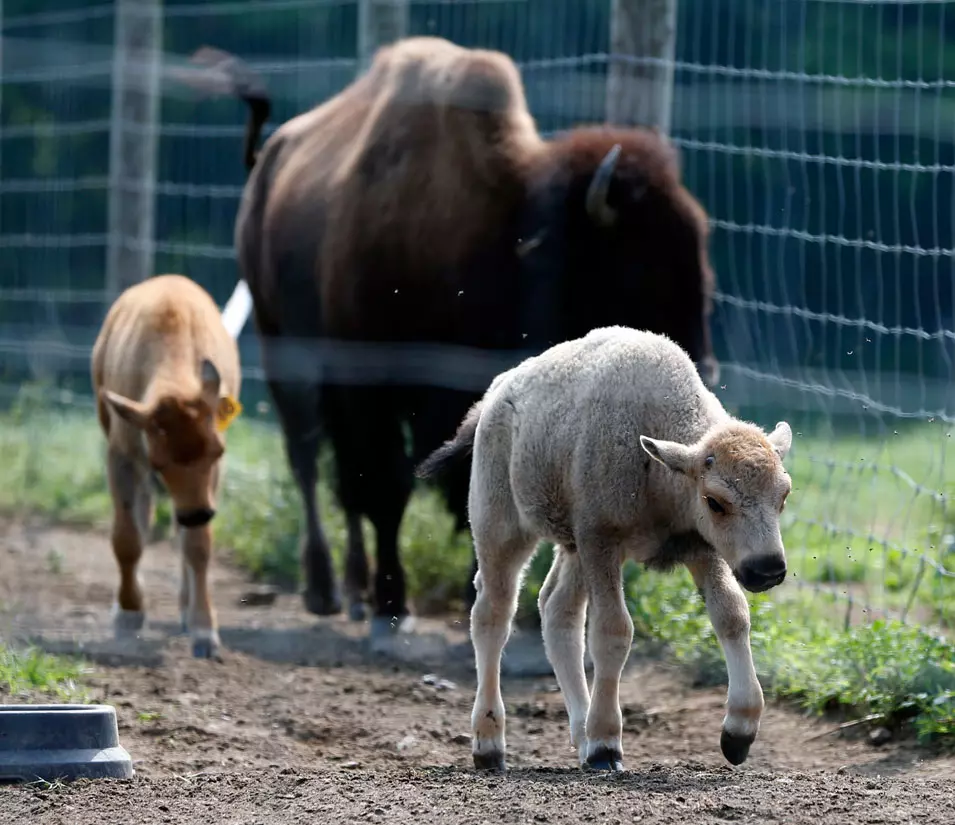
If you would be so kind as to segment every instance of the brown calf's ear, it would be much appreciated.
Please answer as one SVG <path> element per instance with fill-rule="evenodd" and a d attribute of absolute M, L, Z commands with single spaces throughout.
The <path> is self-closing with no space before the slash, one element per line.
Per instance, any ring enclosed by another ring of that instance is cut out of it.
<path fill-rule="evenodd" d="M 102 400 L 122 419 L 141 430 L 147 429 L 151 422 L 150 411 L 141 403 L 108 390 L 102 390 L 100 394 Z"/>
<path fill-rule="evenodd" d="M 218 397 L 221 381 L 221 377 L 218 370 L 211 360 L 207 358 L 202 360 L 200 367 L 200 375 L 202 383 L 202 392 L 210 400 L 210 406 L 214 406 L 215 401 Z"/>
<path fill-rule="evenodd" d="M 640 443 L 643 448 L 651 457 L 665 466 L 673 472 L 688 474 L 693 466 L 694 454 L 693 448 L 677 442 L 653 439 L 641 434 Z"/>

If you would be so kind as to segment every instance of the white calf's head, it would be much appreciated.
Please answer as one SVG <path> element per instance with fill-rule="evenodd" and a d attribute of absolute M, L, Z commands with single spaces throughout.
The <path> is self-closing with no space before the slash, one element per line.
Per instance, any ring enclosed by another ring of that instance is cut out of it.
<path fill-rule="evenodd" d="M 725 559 L 744 588 L 752 592 L 762 592 L 780 584 L 786 576 L 786 561 L 779 523 L 780 514 L 792 487 L 791 480 L 782 463 L 791 446 L 792 433 L 788 423 L 780 422 L 769 436 L 754 425 L 735 420 L 715 427 L 696 443 L 691 445 L 640 436 L 641 444 L 648 454 L 672 472 L 684 475 L 693 483 L 694 493 L 691 504 L 698 532 Z"/>

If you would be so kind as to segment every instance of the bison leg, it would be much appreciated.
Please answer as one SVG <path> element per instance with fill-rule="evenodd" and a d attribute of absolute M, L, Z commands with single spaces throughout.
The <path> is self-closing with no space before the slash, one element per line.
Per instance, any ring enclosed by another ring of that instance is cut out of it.
<path fill-rule="evenodd" d="M 370 574 L 368 560 L 362 528 L 362 513 L 360 495 L 353 489 L 352 470 L 347 452 L 343 451 L 337 444 L 334 433 L 340 432 L 340 427 L 336 428 L 333 424 L 335 413 L 333 409 L 329 415 L 333 441 L 336 445 L 334 452 L 338 481 L 338 494 L 339 502 L 345 512 L 347 540 L 345 565 L 344 588 L 350 618 L 354 621 L 363 621 L 366 617 L 366 601 L 368 597 Z M 338 390 L 330 387 L 327 392 L 330 396 Z"/>
<path fill-rule="evenodd" d="M 319 516 L 316 494 L 318 480 L 317 459 L 321 433 L 318 384 L 308 383 L 291 384 L 270 378 L 268 384 L 282 424 L 288 462 L 300 492 L 306 519 L 306 534 L 302 549 L 305 584 L 303 598 L 306 609 L 313 614 L 323 616 L 341 613 L 341 601 L 328 543 Z M 263 364 L 268 377 L 283 367 L 282 359 L 278 359 L 266 339 L 262 339 Z M 290 352 L 283 366 L 290 369 L 289 362 L 298 359 Z"/>
<path fill-rule="evenodd" d="M 572 549 L 568 550 L 558 545 L 554 551 L 553 563 L 540 591 L 538 603 L 546 655 L 553 668 L 568 711 L 571 741 L 581 754 L 586 746 L 586 723 L 591 701 L 584 668 L 585 637 L 584 633 L 587 602 L 587 591 L 578 553 Z"/>
<path fill-rule="evenodd" d="M 368 595 L 370 574 L 362 527 L 361 513 L 346 511 L 347 550 L 346 554 L 344 588 L 348 605 L 349 617 L 354 621 L 363 621 L 366 617 L 365 603 Z"/>
<path fill-rule="evenodd" d="M 475 582 L 477 596 L 471 612 L 470 630 L 475 656 L 477 688 L 472 714 L 472 758 L 476 768 L 502 770 L 506 769 L 505 710 L 500 684 L 501 655 L 510 634 L 517 606 L 521 570 L 533 553 L 536 543 L 524 535 L 501 541 L 492 525 L 490 531 L 478 527 L 475 538 L 479 569 Z"/>
<path fill-rule="evenodd" d="M 339 470 L 338 491 L 343 510 L 350 514 L 361 513 L 369 518 L 376 535 L 375 603 L 371 629 L 372 640 L 384 642 L 395 631 L 401 632 L 409 629 L 405 577 L 399 554 L 399 528 L 413 488 L 413 467 L 405 448 L 404 436 L 394 396 L 391 392 L 361 387 L 328 387 L 325 398 L 328 424 Z M 350 543 L 349 552 L 356 546 Z"/>
<path fill-rule="evenodd" d="M 149 477 L 128 457 L 117 449 L 110 447 L 107 456 L 109 485 L 114 507 L 111 543 L 119 569 L 120 579 L 114 611 L 114 629 L 117 636 L 124 636 L 142 629 L 145 619 L 142 592 L 138 576 L 138 565 L 142 555 L 145 537 L 149 527 L 152 501 Z"/>
<path fill-rule="evenodd" d="M 723 650 L 727 668 L 728 680 L 727 711 L 722 724 L 721 749 L 726 759 L 735 766 L 744 762 L 757 735 L 764 704 L 763 694 L 754 667 L 750 645 L 750 615 L 748 603 L 742 590 L 725 561 L 715 555 L 709 554 L 686 564 L 696 585 L 703 596 L 710 620 Z"/>
<path fill-rule="evenodd" d="M 188 622 L 192 640 L 194 658 L 215 658 L 219 656 L 220 642 L 215 611 L 209 594 L 209 570 L 212 540 L 210 525 L 198 528 L 180 529 L 182 554 L 185 560 L 189 586 L 189 601 Z"/>
<path fill-rule="evenodd" d="M 591 614 L 588 630 L 588 641 L 594 665 L 593 693 L 586 723 L 586 744 L 580 752 L 581 763 L 593 768 L 607 770 L 622 770 L 622 718 L 619 702 L 619 682 L 632 644 L 633 624 L 624 602 L 620 557 L 614 550 L 599 543 L 582 544 L 581 560 L 589 594 Z"/>

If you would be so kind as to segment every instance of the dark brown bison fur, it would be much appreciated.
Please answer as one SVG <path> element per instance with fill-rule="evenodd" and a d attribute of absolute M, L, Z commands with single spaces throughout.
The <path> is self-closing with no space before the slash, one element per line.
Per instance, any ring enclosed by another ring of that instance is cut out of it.
<path fill-rule="evenodd" d="M 367 73 L 329 100 L 281 125 L 255 157 L 252 149 L 263 123 L 261 93 L 250 96 L 237 81 L 234 93 L 251 101 L 245 154 L 251 170 L 236 224 L 237 259 L 252 296 L 266 374 L 282 423 L 290 463 L 306 503 L 308 534 L 304 551 L 307 607 L 318 614 L 339 612 L 341 604 L 314 498 L 318 437 L 326 430 L 334 447 L 339 497 L 347 515 L 349 542 L 345 584 L 354 616 L 359 617 L 369 574 L 359 524 L 367 516 L 378 535 L 374 610 L 379 618 L 406 615 L 404 578 L 398 555 L 398 529 L 412 488 L 412 465 L 442 444 L 496 373 L 528 354 L 602 326 L 621 324 L 667 334 L 683 346 L 697 363 L 712 368 L 708 307 L 714 282 L 707 258 L 707 215 L 681 183 L 677 156 L 665 138 L 648 129 L 579 128 L 548 142 L 539 137 L 514 61 L 500 52 L 462 48 L 438 38 L 411 38 L 380 49 Z M 441 481 L 460 528 L 466 527 L 467 461 L 449 469 Z M 476 367 L 454 351 L 405 352 L 399 345 L 462 347 L 499 358 Z M 406 455 L 403 425 L 412 431 L 412 455 Z M 362 385 L 359 372 L 377 367 L 380 372 Z"/>

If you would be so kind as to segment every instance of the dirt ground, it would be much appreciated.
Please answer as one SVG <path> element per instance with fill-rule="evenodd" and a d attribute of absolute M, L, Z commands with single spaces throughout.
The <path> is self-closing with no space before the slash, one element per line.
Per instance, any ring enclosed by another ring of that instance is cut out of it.
<path fill-rule="evenodd" d="M 713 823 L 738 822 L 831 823 L 955 823 L 955 758 L 932 758 L 906 741 L 873 746 L 865 736 L 823 735 L 835 725 L 770 704 L 748 761 L 736 769 L 727 765 L 718 748 L 724 689 L 697 689 L 661 662 L 633 655 L 621 688 L 626 772 L 612 777 L 579 770 L 569 743 L 566 715 L 552 675 L 506 676 L 509 773 L 482 776 L 471 770 L 469 720 L 474 687 L 473 666 L 462 617 L 423 621 L 407 646 L 390 656 L 369 652 L 362 625 L 308 616 L 295 595 L 281 596 L 270 607 L 243 604 L 248 582 L 221 559 L 215 568 L 214 585 L 225 652 L 223 662 L 192 660 L 187 639 L 177 634 L 178 558 L 166 542 L 149 547 L 142 567 L 151 623 L 136 647 L 120 646 L 111 639 L 109 612 L 117 571 L 103 535 L 5 523 L 0 526 L 0 634 L 5 638 L 33 639 L 50 651 L 81 651 L 95 664 L 88 680 L 93 698 L 117 707 L 121 743 L 133 757 L 136 776 L 130 781 L 83 782 L 52 788 L 0 787 L 0 823 L 201 823 L 384 822 L 467 823 L 568 822 Z M 532 672 L 542 656 L 536 635 L 516 633 L 505 654 L 511 672 Z"/>

